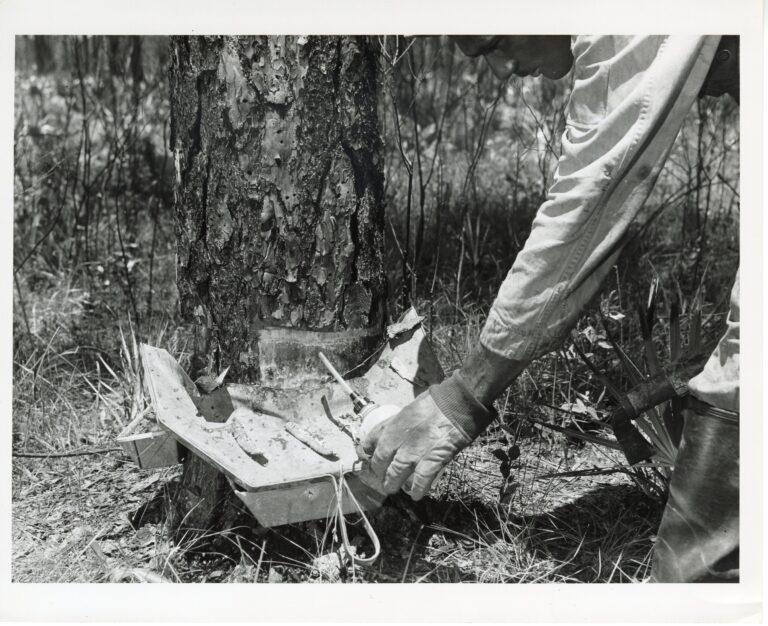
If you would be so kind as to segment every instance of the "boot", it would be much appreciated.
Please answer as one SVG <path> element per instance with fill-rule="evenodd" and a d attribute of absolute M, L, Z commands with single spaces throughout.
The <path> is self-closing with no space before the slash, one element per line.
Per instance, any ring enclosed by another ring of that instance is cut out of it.
<path fill-rule="evenodd" d="M 671 479 L 668 498 L 654 548 L 651 578 L 652 582 L 739 582 L 739 414 L 719 409 L 691 397 L 689 407 L 685 412 L 685 422 L 681 443 Z"/>

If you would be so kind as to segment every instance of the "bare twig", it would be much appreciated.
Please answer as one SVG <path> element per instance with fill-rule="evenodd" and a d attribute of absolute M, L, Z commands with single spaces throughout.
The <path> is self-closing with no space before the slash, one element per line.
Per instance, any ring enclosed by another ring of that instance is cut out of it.
<path fill-rule="evenodd" d="M 109 447 L 111 448 L 106 448 L 82 450 L 78 450 L 67 452 L 53 453 L 55 452 L 39 453 L 12 451 L 12 457 L 29 458 L 56 458 L 71 457 L 96 454 L 103 454 L 122 450 L 122 448 L 116 447 Z"/>

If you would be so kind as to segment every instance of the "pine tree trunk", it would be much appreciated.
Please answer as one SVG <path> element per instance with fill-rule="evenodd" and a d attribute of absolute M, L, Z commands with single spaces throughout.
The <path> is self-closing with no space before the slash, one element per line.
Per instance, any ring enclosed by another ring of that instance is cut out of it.
<path fill-rule="evenodd" d="M 50 36 L 33 35 L 35 61 L 37 68 L 37 72 L 41 74 L 46 74 L 55 70 L 55 63 L 50 44 Z"/>
<path fill-rule="evenodd" d="M 383 232 L 382 163 L 376 104 L 376 65 L 371 43 L 365 37 L 174 37 L 171 41 L 171 145 L 176 163 L 176 207 L 178 250 L 177 277 L 181 315 L 194 335 L 193 377 L 207 366 L 217 370 L 231 366 L 228 380 L 290 386 L 318 376 L 313 353 L 326 337 L 334 340 L 325 348 L 345 365 L 361 361 L 379 344 L 385 320 L 385 281 L 382 258 Z M 201 497 L 208 498 L 206 506 L 197 506 L 187 523 L 204 528 L 222 521 L 215 505 L 226 487 L 213 470 L 196 460 L 187 460 L 177 509 L 180 520 Z"/>

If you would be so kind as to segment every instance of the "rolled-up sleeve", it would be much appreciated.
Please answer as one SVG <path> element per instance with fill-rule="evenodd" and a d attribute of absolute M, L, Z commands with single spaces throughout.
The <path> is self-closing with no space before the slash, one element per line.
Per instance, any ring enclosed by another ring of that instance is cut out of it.
<path fill-rule="evenodd" d="M 663 166 L 675 138 L 702 85 L 719 41 L 719 36 L 624 36 L 578 37 L 574 42 L 574 87 L 569 101 L 560 162 L 546 202 L 539 209 L 528 239 L 499 290 L 481 335 L 481 343 L 493 352 L 518 361 L 528 361 L 557 347 L 617 259 L 628 228 L 644 204 Z"/>

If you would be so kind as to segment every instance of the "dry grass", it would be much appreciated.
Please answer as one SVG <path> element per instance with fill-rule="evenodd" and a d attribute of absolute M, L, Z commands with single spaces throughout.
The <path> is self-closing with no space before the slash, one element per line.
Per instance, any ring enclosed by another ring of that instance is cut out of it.
<path fill-rule="evenodd" d="M 343 580 L 349 582 L 634 582 L 647 578 L 653 537 L 662 507 L 646 496 L 623 474 L 557 478 L 557 473 L 620 465 L 621 459 L 613 452 L 534 427 L 527 416 L 563 421 L 563 415 L 542 408 L 543 404 L 572 404 L 579 397 L 600 412 L 599 390 L 580 361 L 563 353 L 542 358 L 508 390 L 497 406 L 505 418 L 455 461 L 423 503 L 412 503 L 405 495 L 392 498 L 373 517 L 384 548 L 382 558 L 371 568 L 341 566 L 333 553 L 339 549 L 322 521 L 264 530 L 245 514 L 239 527 L 170 540 L 165 518 L 180 469 L 139 471 L 117 452 L 62 458 L 14 457 L 13 492 L 14 581 L 140 581 L 156 575 L 167 581 L 258 582 Z M 33 306 L 38 334 L 23 363 L 17 362 L 14 390 L 14 447 L 17 452 L 51 452 L 112 447 L 115 434 L 140 410 L 133 330 L 127 321 L 105 334 L 105 317 L 89 318 L 85 295 L 66 277 L 47 292 L 58 296 L 57 306 Z M 447 372 L 458 366 L 477 340 L 485 313 L 482 307 L 469 305 L 457 311 L 436 306 L 427 330 Z M 184 361 L 186 351 L 179 334 L 169 332 L 174 320 L 157 316 L 147 341 L 165 347 Z M 108 349 L 85 350 L 77 328 L 88 323 L 94 337 L 109 337 Z M 520 453 L 505 471 L 494 451 L 518 446 Z M 366 543 L 360 526 L 350 527 L 353 544 L 364 550 Z"/>
<path fill-rule="evenodd" d="M 658 507 L 626 480 L 538 480 L 540 459 L 562 466 L 562 441 L 554 441 L 545 454 L 532 443 L 523 449 L 526 462 L 519 464 L 520 475 L 528 474 L 530 482 L 519 483 L 520 494 L 535 492 L 538 498 L 528 497 L 524 507 L 515 500 L 500 504 L 493 474 L 494 460 L 480 448 L 466 454 L 456 462 L 462 468 L 437 486 L 434 497 L 416 505 L 399 496 L 372 517 L 384 547 L 382 558 L 371 568 L 344 568 L 344 573 L 320 569 L 318 557 L 337 549 L 325 536 L 325 522 L 320 521 L 268 530 L 249 525 L 174 543 L 168 541 L 163 518 L 179 469 L 144 471 L 134 469 L 117 454 L 64 460 L 16 459 L 14 465 L 13 535 L 14 539 L 13 580 L 34 582 L 103 581 L 133 567 L 151 571 L 171 581 L 263 582 L 335 579 L 388 582 L 633 582 L 646 577 Z M 352 543 L 363 544 L 359 527 L 351 526 Z M 588 454 L 575 455 L 576 462 L 587 462 Z"/>
<path fill-rule="evenodd" d="M 173 543 L 166 528 L 166 515 L 180 469 L 138 470 L 117 452 L 61 458 L 13 458 L 13 578 L 17 581 L 70 581 L 145 580 L 151 573 L 167 581 L 256 582 L 343 580 L 349 582 L 631 582 L 646 577 L 652 538 L 660 508 L 621 474 L 580 478 L 540 477 L 549 474 L 615 464 L 620 460 L 595 447 L 567 441 L 563 436 L 535 429 L 507 410 L 503 427 L 494 427 L 454 462 L 425 502 L 413 503 L 405 496 L 394 497 L 372 517 L 385 551 L 373 568 L 341 566 L 333 552 L 339 550 L 322 520 L 265 531 L 244 515 L 242 526 L 215 533 L 191 535 Z M 85 371 L 79 368 L 92 361 L 76 361 L 54 338 L 66 335 L 65 316 L 52 326 L 52 340 L 18 367 L 15 385 L 15 450 L 20 453 L 110 448 L 117 432 L 136 413 L 136 374 L 131 337 L 116 331 L 114 363 L 98 354 L 93 361 L 101 367 Z M 478 336 L 482 312 L 476 311 L 455 324 L 436 325 L 431 334 L 447 370 L 455 367 Z M 493 450 L 518 445 L 521 451 L 505 478 Z M 530 383 L 522 379 L 506 396 L 499 409 L 519 407 L 518 395 L 531 394 Z M 177 354 L 184 352 L 171 335 L 158 331 L 154 338 Z M 350 525 L 352 543 L 365 551 L 365 541 L 360 525 Z M 50 308 L 51 315 L 60 316 L 60 309 Z M 569 379 L 561 373 L 558 385 Z M 76 302 L 78 291 L 68 290 Z"/>

